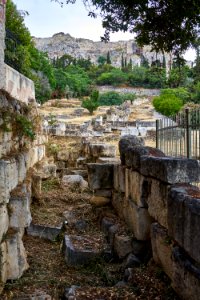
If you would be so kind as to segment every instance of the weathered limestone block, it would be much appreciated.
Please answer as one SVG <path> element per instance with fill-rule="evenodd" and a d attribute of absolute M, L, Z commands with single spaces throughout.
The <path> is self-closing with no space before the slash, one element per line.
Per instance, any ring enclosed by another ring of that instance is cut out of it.
<path fill-rule="evenodd" d="M 27 172 L 26 166 L 25 155 L 22 153 L 20 153 L 16 158 L 18 173 L 18 183 L 24 182 L 22 181 L 25 179 L 26 175 L 26 170 Z"/>
<path fill-rule="evenodd" d="M 1 265 L 0 270 L 0 293 L 1 291 L 1 283 L 5 283 L 7 280 L 7 246 L 5 240 L 4 242 L 0 244 L 0 267 Z"/>
<path fill-rule="evenodd" d="M 189 185 L 176 185 L 171 188 L 169 195 L 168 204 L 168 225 L 169 235 L 173 237 L 177 241 L 179 245 L 183 247 L 188 254 L 195 260 L 200 263 L 200 244 L 199 240 L 200 224 L 200 191 L 197 187 Z"/>
<path fill-rule="evenodd" d="M 32 220 L 30 208 L 31 200 L 31 187 L 25 184 L 21 185 L 23 186 L 19 186 L 14 190 L 12 191 L 10 200 L 8 205 L 9 211 L 10 222 L 9 226 L 12 228 L 24 228 L 29 226 Z"/>
<path fill-rule="evenodd" d="M 0 241 L 1 241 L 5 233 L 7 232 L 9 224 L 9 220 L 7 206 L 1 204 L 0 207 Z"/>
<path fill-rule="evenodd" d="M 7 260 L 6 258 L 7 265 L 7 279 L 12 280 L 20 278 L 22 276 L 23 272 L 29 268 L 26 257 L 26 252 L 21 239 L 21 234 L 19 233 L 15 233 L 15 234 L 8 235 L 6 239 L 7 251 Z"/>
<path fill-rule="evenodd" d="M 60 150 L 59 152 L 58 150 L 57 156 L 57 160 L 64 161 L 68 161 L 70 157 L 70 155 L 69 151 L 65 150 Z"/>
<path fill-rule="evenodd" d="M 169 185 L 166 184 L 155 179 L 153 179 L 148 181 L 148 194 L 146 200 L 146 201 L 148 205 L 148 211 L 151 217 L 152 217 L 157 221 L 163 226 L 168 229 L 167 215 L 168 211 L 167 206 L 168 193 Z"/>
<path fill-rule="evenodd" d="M 42 160 L 45 156 L 45 145 L 42 145 L 38 146 L 38 161 Z"/>
<path fill-rule="evenodd" d="M 128 254 L 132 252 L 132 238 L 128 236 L 118 235 L 120 234 L 115 234 L 114 241 L 114 250 L 119 258 L 123 258 L 127 256 Z"/>
<path fill-rule="evenodd" d="M 122 218 L 124 218 L 123 212 L 125 204 L 125 199 L 123 198 L 125 198 L 124 194 L 117 192 L 113 192 L 112 200 L 112 204 L 118 215 Z"/>
<path fill-rule="evenodd" d="M 119 148 L 121 163 L 123 165 L 125 165 L 126 161 L 125 160 L 125 155 L 127 151 L 127 149 L 131 146 L 135 147 L 138 146 L 144 146 L 144 139 L 140 137 L 138 137 L 131 135 L 127 135 L 122 137 L 119 142 Z"/>
<path fill-rule="evenodd" d="M 182 182 L 193 182 L 198 181 L 199 177 L 199 168 L 198 161 L 196 161 L 198 160 L 167 157 L 153 157 L 143 156 L 141 159 L 141 167 L 140 171 L 142 175 L 146 176 L 153 177 L 164 182 L 171 184 Z"/>
<path fill-rule="evenodd" d="M 146 156 L 160 157 L 164 157 L 165 155 L 163 152 L 158 149 L 150 147 L 139 146 L 135 147 L 133 146 L 129 146 L 131 147 L 128 147 L 125 153 L 125 162 L 126 166 L 130 167 L 134 170 L 140 171 L 141 159 L 141 157 L 145 155 Z"/>
<path fill-rule="evenodd" d="M 37 237 L 46 239 L 51 241 L 55 241 L 61 233 L 62 229 L 62 227 L 53 227 L 36 224 L 31 223 L 29 227 L 26 230 L 27 234 L 32 236 L 36 236 Z"/>
<path fill-rule="evenodd" d="M 148 240 L 150 237 L 150 228 L 152 221 L 152 219 L 149 214 L 147 209 L 145 208 L 138 207 L 136 204 L 129 200 L 127 200 L 126 205 L 124 208 L 124 218 L 130 230 L 133 232 L 136 239 L 141 240 Z"/>
<path fill-rule="evenodd" d="M 96 162 L 99 163 L 112 163 L 119 164 L 120 163 L 120 159 L 116 157 L 99 157 Z"/>
<path fill-rule="evenodd" d="M 89 144 L 89 154 L 90 156 L 95 158 L 102 157 L 115 157 L 116 155 L 116 146 L 114 145 L 106 144 L 102 144 L 98 143 L 100 144 Z"/>
<path fill-rule="evenodd" d="M 173 274 L 172 285 L 173 289 L 177 292 L 181 299 L 186 300 L 199 300 L 200 298 L 200 268 L 196 266 L 194 262 L 187 256 L 185 254 L 181 248 L 179 247 L 175 247 L 172 252 L 173 266 Z"/>
<path fill-rule="evenodd" d="M 114 164 L 114 186 L 115 190 L 120 192 L 125 193 L 125 187 L 126 189 L 125 183 L 125 179 L 126 167 L 121 165 L 116 164 L 115 166 Z"/>
<path fill-rule="evenodd" d="M 92 163 L 87 165 L 88 169 L 88 180 L 89 186 L 91 190 L 104 189 L 109 189 L 113 188 L 113 175 L 114 165 L 112 164 L 98 164 Z"/>
<path fill-rule="evenodd" d="M 114 164 L 114 172 L 113 177 L 114 181 L 113 185 L 114 183 L 114 188 L 117 192 L 119 189 L 119 168 L 120 164 L 116 164 L 115 166 Z"/>
<path fill-rule="evenodd" d="M 131 199 L 138 207 L 142 207 L 147 208 L 147 199 L 149 191 L 149 182 L 144 176 L 139 173 L 135 171 L 130 170 L 129 173 L 129 184 L 128 189 L 129 199 Z"/>
<path fill-rule="evenodd" d="M 65 175 L 62 177 L 62 181 L 63 185 L 68 186 L 74 188 L 81 187 L 79 188 L 84 189 L 88 188 L 88 182 L 84 180 L 82 176 L 78 175 Z"/>
<path fill-rule="evenodd" d="M 177 246 L 173 248 L 173 244 L 170 238 L 167 234 L 167 230 L 161 226 L 157 223 L 153 223 L 151 230 L 151 236 L 153 255 L 155 262 L 161 266 L 172 281 L 172 286 L 182 300 L 198 300 L 200 297 L 200 270 L 191 258 L 185 254 L 184 250 Z"/>
<path fill-rule="evenodd" d="M 10 191 L 16 187 L 18 183 L 18 172 L 16 160 L 13 157 L 12 159 L 6 160 L 0 160 L 0 203 L 8 203 Z"/>
<path fill-rule="evenodd" d="M 40 175 L 34 174 L 32 177 L 32 196 L 36 198 L 37 199 L 39 198 L 42 190 L 42 179 Z"/>
<path fill-rule="evenodd" d="M 172 247 L 171 240 L 167 233 L 167 230 L 163 227 L 161 226 L 157 223 L 153 223 L 151 226 L 151 240 L 153 256 L 154 261 L 159 265 L 161 265 L 165 273 L 172 279 L 173 277 L 173 264 L 171 256 L 172 252 Z"/>
<path fill-rule="evenodd" d="M 112 200 L 108 197 L 100 196 L 93 195 L 89 201 L 90 201 L 90 204 L 95 205 L 97 207 L 102 207 L 108 205 L 111 201 Z"/>

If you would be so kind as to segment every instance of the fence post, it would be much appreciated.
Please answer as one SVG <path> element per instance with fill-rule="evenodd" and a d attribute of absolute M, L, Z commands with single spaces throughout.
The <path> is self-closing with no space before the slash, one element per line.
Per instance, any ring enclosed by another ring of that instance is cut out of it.
<path fill-rule="evenodd" d="M 190 112 L 188 108 L 185 109 L 186 121 L 186 146 L 187 158 L 191 158 L 191 135 L 190 120 Z"/>
<path fill-rule="evenodd" d="M 159 135 L 158 134 L 159 125 L 159 121 L 157 118 L 156 123 L 156 148 L 160 147 L 158 146 L 159 144 L 158 139 Z"/>

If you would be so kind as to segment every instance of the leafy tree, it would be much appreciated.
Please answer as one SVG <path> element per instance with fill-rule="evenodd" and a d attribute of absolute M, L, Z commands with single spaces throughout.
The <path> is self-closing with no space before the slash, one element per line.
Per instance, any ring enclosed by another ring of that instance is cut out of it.
<path fill-rule="evenodd" d="M 99 85 L 119 85 L 126 82 L 127 80 L 127 75 L 123 73 L 123 71 L 119 69 L 115 68 L 114 68 L 109 72 L 103 73 L 97 78 L 96 83 Z"/>
<path fill-rule="evenodd" d="M 89 98 L 83 100 L 82 103 L 82 107 L 86 108 L 90 113 L 92 115 L 95 110 L 99 107 L 99 101 L 98 103 L 99 97 L 99 91 L 95 90 L 91 93 L 91 94 Z"/>
<path fill-rule="evenodd" d="M 98 60 L 97 61 L 100 66 L 104 65 L 106 62 L 106 58 L 103 56 L 99 56 Z"/>
<path fill-rule="evenodd" d="M 107 64 L 111 64 L 110 51 L 108 51 L 107 54 L 106 62 Z"/>
<path fill-rule="evenodd" d="M 107 92 L 100 95 L 99 100 L 99 105 L 103 106 L 106 105 L 104 106 L 116 105 L 120 105 L 122 104 L 124 100 L 122 96 L 118 93 L 113 91 L 109 92 Z"/>
<path fill-rule="evenodd" d="M 183 105 L 183 101 L 179 98 L 172 94 L 162 94 L 158 97 L 155 97 L 153 100 L 153 105 L 157 111 L 166 116 L 171 116 L 176 114 L 181 109 Z"/>
<path fill-rule="evenodd" d="M 151 45 L 154 49 L 168 52 L 172 51 L 180 53 L 187 49 L 197 36 L 200 22 L 200 5 L 199 0 L 187 1 L 189 0 L 161 0 L 163 1 L 155 0 L 156 1 L 144 0 L 129 1 L 121 0 L 82 0 L 89 10 L 89 15 L 93 17 L 97 16 L 97 10 L 101 15 L 103 20 L 102 22 L 105 29 L 104 39 L 109 39 L 109 32 L 128 31 L 136 34 L 136 39 L 139 45 Z M 66 0 L 66 3 L 75 3 L 77 0 Z M 59 0 L 53 0 L 59 2 Z"/>

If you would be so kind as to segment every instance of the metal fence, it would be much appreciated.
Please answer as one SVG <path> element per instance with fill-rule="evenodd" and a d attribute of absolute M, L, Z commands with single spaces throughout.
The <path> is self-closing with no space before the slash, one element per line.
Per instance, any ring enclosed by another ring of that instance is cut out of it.
<path fill-rule="evenodd" d="M 18 57 L 17 48 L 20 44 L 20 42 L 14 34 L 8 29 L 6 29 L 6 33 L 5 42 L 6 46 L 5 53 L 5 63 L 12 67 L 13 68 L 18 71 L 20 70 L 20 65 Z"/>
<path fill-rule="evenodd" d="M 156 121 L 156 147 L 162 151 L 168 156 L 181 157 L 193 158 L 199 160 L 200 160 L 200 108 L 193 109 L 185 109 L 185 111 L 178 113 L 176 116 L 168 118 L 167 117 Z"/>

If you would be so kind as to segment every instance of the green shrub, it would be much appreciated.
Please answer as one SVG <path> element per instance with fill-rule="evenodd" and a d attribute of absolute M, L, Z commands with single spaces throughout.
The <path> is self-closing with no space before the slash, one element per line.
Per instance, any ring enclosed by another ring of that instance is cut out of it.
<path fill-rule="evenodd" d="M 99 104 L 102 106 L 119 105 L 121 105 L 123 102 L 124 101 L 122 95 L 119 94 L 119 93 L 112 91 L 111 92 L 107 92 L 100 95 L 99 100 Z"/>
<path fill-rule="evenodd" d="M 166 94 L 162 95 L 158 96 L 160 97 L 155 97 L 153 100 L 153 105 L 156 110 L 157 111 L 166 116 L 171 116 L 177 113 L 181 109 L 183 105 L 183 101 L 174 95 Z"/>
<path fill-rule="evenodd" d="M 99 92 L 96 90 L 94 90 L 91 94 L 89 98 L 83 100 L 82 103 L 82 107 L 87 109 L 90 113 L 90 114 L 94 114 L 93 113 L 99 106 L 99 101 L 98 103 L 99 97 Z"/>
<path fill-rule="evenodd" d="M 161 91 L 161 95 L 173 95 L 182 100 L 184 102 L 182 103 L 187 103 L 190 99 L 191 96 L 189 92 L 186 88 L 182 87 L 178 87 L 180 88 L 172 88 L 174 89 L 167 88 L 169 89 L 164 89 Z"/>

